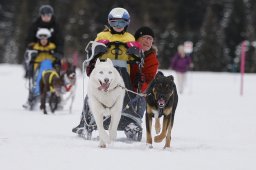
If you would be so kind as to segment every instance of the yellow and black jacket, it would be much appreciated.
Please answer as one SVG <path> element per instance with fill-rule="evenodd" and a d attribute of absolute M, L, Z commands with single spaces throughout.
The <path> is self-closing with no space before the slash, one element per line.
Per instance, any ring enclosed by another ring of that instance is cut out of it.
<path fill-rule="evenodd" d="M 127 62 L 128 61 L 133 60 L 132 56 L 128 55 L 127 52 L 127 48 L 126 43 L 135 41 L 135 39 L 133 35 L 127 32 L 125 32 L 122 34 L 112 34 L 109 29 L 106 31 L 100 32 L 97 36 L 95 40 L 96 41 L 104 40 L 108 40 L 109 41 L 108 45 L 108 49 L 107 52 L 100 56 L 99 59 L 104 60 L 108 58 L 111 59 L 115 66 L 115 61 L 123 61 Z M 128 65 L 128 67 L 128 72 L 131 72 L 129 71 L 130 69 Z"/>
<path fill-rule="evenodd" d="M 43 46 L 38 42 L 33 44 L 30 46 L 30 50 L 31 49 L 38 51 L 38 53 L 35 59 L 34 60 L 34 70 L 38 67 L 38 63 L 39 63 L 47 59 L 52 60 L 50 61 L 55 61 L 56 59 L 53 55 L 54 50 L 56 49 L 56 45 L 55 44 L 50 42 L 45 46 Z"/>

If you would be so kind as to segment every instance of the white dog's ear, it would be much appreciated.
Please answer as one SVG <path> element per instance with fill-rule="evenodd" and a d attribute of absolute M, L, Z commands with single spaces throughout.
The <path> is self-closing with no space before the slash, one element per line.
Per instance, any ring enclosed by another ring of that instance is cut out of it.
<path fill-rule="evenodd" d="M 94 65 L 98 65 L 100 63 L 100 59 L 98 58 L 97 57 L 96 64 Z"/>
<path fill-rule="evenodd" d="M 110 65 L 113 66 L 113 64 L 111 60 L 112 59 L 107 58 L 106 62 Z"/>

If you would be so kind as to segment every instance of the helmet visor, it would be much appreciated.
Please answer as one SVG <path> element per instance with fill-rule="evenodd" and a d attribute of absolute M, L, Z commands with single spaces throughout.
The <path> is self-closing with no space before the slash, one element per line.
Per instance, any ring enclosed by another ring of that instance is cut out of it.
<path fill-rule="evenodd" d="M 120 20 L 111 20 L 109 21 L 109 25 L 112 27 L 119 28 L 123 28 L 127 26 L 128 24 L 128 22 L 124 20 L 120 19 L 122 20 L 118 19 Z"/>

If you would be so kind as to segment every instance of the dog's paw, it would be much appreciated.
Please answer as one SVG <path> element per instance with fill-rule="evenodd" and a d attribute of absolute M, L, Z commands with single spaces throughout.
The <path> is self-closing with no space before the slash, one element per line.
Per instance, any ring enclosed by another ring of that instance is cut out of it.
<path fill-rule="evenodd" d="M 170 145 L 171 145 L 170 141 L 167 141 L 165 144 L 164 148 L 162 149 L 170 149 Z"/>
<path fill-rule="evenodd" d="M 164 146 L 163 149 L 166 150 L 171 150 L 171 147 L 169 146 Z"/>
<path fill-rule="evenodd" d="M 46 110 L 43 111 L 44 114 L 48 114 Z"/>
<path fill-rule="evenodd" d="M 99 146 L 97 147 L 102 148 L 106 148 L 107 147 L 105 142 L 104 141 L 100 139 Z"/>
<path fill-rule="evenodd" d="M 153 145 L 148 143 L 146 145 L 147 148 L 152 149 L 153 147 Z"/>
<path fill-rule="evenodd" d="M 172 151 L 172 149 L 170 145 L 171 144 L 165 144 L 165 147 L 164 145 L 163 150 Z"/>
<path fill-rule="evenodd" d="M 163 150 L 166 151 L 170 151 L 170 152 L 174 150 L 170 147 L 163 147 Z"/>
<path fill-rule="evenodd" d="M 99 148 L 106 148 L 106 144 L 101 144 L 100 143 Z"/>
<path fill-rule="evenodd" d="M 154 142 L 158 143 L 162 142 L 165 137 L 166 136 L 160 135 L 158 135 L 154 137 Z"/>

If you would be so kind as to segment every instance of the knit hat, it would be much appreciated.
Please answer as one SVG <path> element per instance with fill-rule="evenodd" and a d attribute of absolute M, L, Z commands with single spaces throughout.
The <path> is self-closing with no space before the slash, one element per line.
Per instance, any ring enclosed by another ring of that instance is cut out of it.
<path fill-rule="evenodd" d="M 149 35 L 153 37 L 154 39 L 154 33 L 152 29 L 146 26 L 144 26 L 140 28 L 136 31 L 134 36 L 136 40 L 141 37 L 145 35 Z"/>

